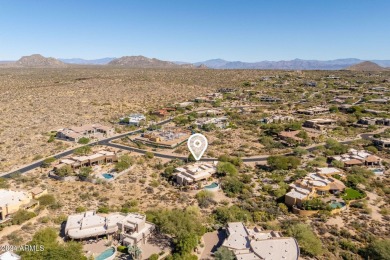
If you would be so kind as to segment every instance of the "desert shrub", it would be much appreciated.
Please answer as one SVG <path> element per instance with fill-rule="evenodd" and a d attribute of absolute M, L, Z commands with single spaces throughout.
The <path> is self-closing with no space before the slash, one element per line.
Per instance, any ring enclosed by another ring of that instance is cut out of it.
<path fill-rule="evenodd" d="M 54 205 L 56 203 L 56 199 L 55 198 L 52 194 L 46 194 L 38 198 L 38 200 L 40 204 L 40 205 L 49 207 Z"/>
<path fill-rule="evenodd" d="M 36 216 L 37 215 L 33 212 L 21 209 L 22 210 L 19 210 L 15 213 L 13 214 L 11 223 L 15 225 L 19 225 L 23 223 Z"/>
<path fill-rule="evenodd" d="M 118 246 L 117 248 L 117 252 L 118 251 L 122 253 L 128 253 L 127 247 L 125 246 Z"/>
<path fill-rule="evenodd" d="M 203 190 L 198 193 L 195 196 L 197 200 L 200 208 L 206 208 L 213 204 L 214 204 L 214 193 L 211 192 L 206 190 Z"/>

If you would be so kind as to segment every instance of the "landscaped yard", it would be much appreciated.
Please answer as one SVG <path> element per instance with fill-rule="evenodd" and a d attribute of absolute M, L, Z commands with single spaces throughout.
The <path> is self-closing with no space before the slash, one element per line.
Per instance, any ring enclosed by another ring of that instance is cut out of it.
<path fill-rule="evenodd" d="M 364 194 L 357 190 L 351 188 L 347 188 L 345 191 L 345 193 L 343 197 L 344 200 L 351 200 L 360 199 L 364 197 Z"/>

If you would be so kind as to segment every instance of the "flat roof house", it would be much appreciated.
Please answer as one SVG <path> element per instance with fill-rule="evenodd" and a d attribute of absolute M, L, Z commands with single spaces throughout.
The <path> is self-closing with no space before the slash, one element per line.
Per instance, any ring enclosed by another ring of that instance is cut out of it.
<path fill-rule="evenodd" d="M 3 189 L 0 189 L 0 222 L 1 222 L 8 219 L 16 212 L 20 209 L 29 209 L 34 207 L 39 203 L 33 199 L 32 193 L 20 191 L 15 191 Z"/>
<path fill-rule="evenodd" d="M 61 159 L 60 158 L 59 164 L 55 165 L 53 169 L 58 169 L 66 165 L 70 165 L 73 169 L 77 169 L 81 167 L 83 167 L 97 165 L 105 163 L 110 163 L 118 161 L 118 155 L 116 152 L 104 150 L 102 150 L 87 156 L 73 156 Z"/>
<path fill-rule="evenodd" d="M 390 138 L 381 138 L 379 139 L 373 139 L 373 144 L 378 147 L 382 149 L 388 149 L 386 150 L 390 149 Z"/>
<path fill-rule="evenodd" d="M 295 112 L 299 114 L 312 115 L 325 114 L 330 112 L 329 109 L 329 107 L 311 107 L 313 108 L 304 109 L 300 109 Z"/>
<path fill-rule="evenodd" d="M 123 214 L 125 213 L 112 213 L 106 216 L 101 216 L 92 211 L 81 213 L 68 216 L 65 228 L 65 233 L 70 239 L 81 240 L 95 237 L 116 235 L 124 245 L 133 245 L 141 242 L 145 243 L 148 237 L 154 229 L 154 225 L 146 221 L 146 216 L 141 214 L 135 213 Z"/>
<path fill-rule="evenodd" d="M 175 177 L 176 181 L 179 185 L 186 185 L 195 183 L 199 181 L 208 179 L 210 177 L 214 174 L 216 173 L 216 162 L 212 163 L 202 163 L 198 162 L 191 165 L 188 165 L 183 167 L 179 167 L 175 169 L 176 173 Z"/>
<path fill-rule="evenodd" d="M 86 124 L 88 125 L 83 125 L 78 127 L 76 126 L 68 128 L 61 129 L 57 132 L 56 137 L 63 140 L 70 141 L 78 142 L 80 138 L 84 138 L 83 137 L 87 138 L 98 139 L 100 138 L 112 136 L 115 132 L 114 128 L 107 126 L 106 126 L 99 124 Z"/>
<path fill-rule="evenodd" d="M 261 98 L 260 96 L 260 101 L 265 102 L 282 102 L 283 100 L 281 98 L 268 96 L 262 96 Z"/>
<path fill-rule="evenodd" d="M 332 119 L 316 118 L 317 119 L 312 119 L 306 120 L 303 124 L 304 127 L 311 128 L 322 131 L 325 131 L 326 129 L 330 129 L 335 127 L 337 121 Z"/>
<path fill-rule="evenodd" d="M 146 121 L 146 119 L 145 115 L 138 113 L 133 113 L 135 114 L 130 114 L 129 116 L 122 118 L 120 118 L 120 123 L 123 124 L 131 125 L 135 126 L 139 126 L 142 121 Z"/>
<path fill-rule="evenodd" d="M 233 252 L 237 260 L 253 260 L 260 259 L 277 260 L 296 260 L 299 258 L 300 252 L 298 244 L 295 238 L 289 237 L 283 237 L 281 233 L 277 231 L 265 231 L 259 228 L 250 229 L 244 226 L 244 224 L 240 222 L 229 222 L 226 227 L 226 232 L 228 236 L 224 241 L 222 245 Z"/>

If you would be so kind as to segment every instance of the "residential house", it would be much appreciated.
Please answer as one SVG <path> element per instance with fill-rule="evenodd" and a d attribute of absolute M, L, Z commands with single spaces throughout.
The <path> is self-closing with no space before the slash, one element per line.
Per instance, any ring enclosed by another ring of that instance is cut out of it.
<path fill-rule="evenodd" d="M 10 219 L 10 217 L 20 209 L 29 209 L 33 208 L 40 203 L 37 202 L 39 201 L 34 200 L 32 194 L 28 192 L 19 191 L 15 191 L 3 189 L 0 189 L 0 222 Z"/>
<path fill-rule="evenodd" d="M 216 126 L 217 128 L 224 129 L 228 126 L 228 118 L 224 116 L 222 117 L 203 118 L 201 118 L 197 119 L 195 123 L 198 127 L 199 128 L 201 128 L 206 125 L 210 125 L 211 124 Z"/>
<path fill-rule="evenodd" d="M 199 115 L 210 116 L 208 117 L 216 116 L 220 116 L 225 115 L 226 112 L 224 110 L 220 109 L 207 109 L 209 110 L 198 111 L 197 114 Z"/>
<path fill-rule="evenodd" d="M 125 213 L 111 213 L 105 216 L 99 215 L 92 211 L 85 212 L 68 216 L 65 228 L 65 235 L 72 240 L 83 240 L 91 238 L 96 238 L 102 236 L 116 236 L 124 246 L 135 245 L 142 243 L 146 243 L 147 238 L 149 237 L 155 226 L 153 224 L 146 221 L 146 216 L 141 214 L 135 213 L 123 214 Z"/>
<path fill-rule="evenodd" d="M 224 93 L 233 93 L 237 90 L 233 88 L 221 88 L 217 90 L 219 91 L 217 92 Z"/>
<path fill-rule="evenodd" d="M 277 102 L 282 102 L 283 100 L 281 98 L 269 96 L 262 96 L 261 98 L 260 96 L 260 101 L 265 102 L 272 102 L 270 103 Z"/>
<path fill-rule="evenodd" d="M 54 165 L 54 170 L 59 169 L 65 166 L 66 165 L 70 165 L 72 169 L 78 169 L 82 167 L 85 167 L 107 163 L 117 162 L 118 160 L 118 152 L 116 152 L 105 150 L 101 150 L 91 155 L 79 156 L 72 156 L 61 159 L 60 159 L 58 164 Z"/>
<path fill-rule="evenodd" d="M 316 115 L 329 113 L 329 107 L 311 107 L 313 108 L 304 109 L 300 109 L 295 112 L 299 114 L 312 115 Z"/>
<path fill-rule="evenodd" d="M 194 106 L 194 102 L 181 102 L 183 103 L 178 103 L 177 106 L 182 108 L 191 107 L 189 106 Z"/>
<path fill-rule="evenodd" d="M 358 124 L 367 125 L 381 125 L 390 126 L 390 118 L 374 118 L 364 117 L 358 120 Z"/>
<path fill-rule="evenodd" d="M 311 128 L 322 131 L 324 131 L 327 129 L 331 129 L 336 127 L 336 122 L 338 121 L 331 119 L 318 118 L 314 119 L 306 120 L 303 124 L 304 127 Z"/>
<path fill-rule="evenodd" d="M 298 180 L 290 185 L 291 190 L 285 194 L 285 204 L 288 206 L 293 207 L 291 206 L 301 207 L 304 201 L 308 200 L 320 195 L 324 195 L 330 193 L 339 193 L 345 191 L 345 185 L 340 181 L 334 178 L 318 173 L 310 173 L 302 179 Z"/>
<path fill-rule="evenodd" d="M 48 193 L 47 189 L 44 189 L 40 187 L 34 187 L 33 189 L 29 190 L 29 193 L 31 193 L 33 199 L 37 199 L 43 196 L 48 194 Z"/>
<path fill-rule="evenodd" d="M 120 118 L 120 123 L 123 124 L 131 125 L 136 126 L 140 126 L 141 122 L 147 121 L 145 115 L 138 113 L 133 113 L 135 114 L 130 114 L 129 116 L 122 118 Z"/>
<path fill-rule="evenodd" d="M 148 131 L 137 136 L 133 140 L 144 144 L 166 148 L 174 148 L 183 143 L 190 137 L 191 133 L 188 129 L 184 129 L 177 127 L 168 127 L 153 131 Z"/>
<path fill-rule="evenodd" d="M 379 148 L 381 150 L 390 150 L 390 138 L 376 138 L 374 139 L 373 140 L 373 144 Z"/>
<path fill-rule="evenodd" d="M 358 166 L 377 166 L 381 165 L 381 158 L 370 153 L 364 150 L 362 150 L 350 149 L 346 154 L 331 156 L 328 159 L 331 161 L 335 160 L 343 163 L 345 167 Z"/>
<path fill-rule="evenodd" d="M 290 116 L 276 115 L 271 115 L 273 116 L 266 117 L 260 120 L 261 123 L 269 124 L 274 123 L 282 123 L 291 122 L 295 120 L 295 118 Z"/>
<path fill-rule="evenodd" d="M 169 116 L 169 112 L 165 109 L 160 109 L 158 110 L 157 110 L 153 112 L 152 111 L 152 115 L 159 116 L 157 117 L 163 118 Z"/>
<path fill-rule="evenodd" d="M 266 231 L 256 227 L 252 229 L 247 228 L 242 222 L 231 222 L 227 224 L 226 230 L 227 236 L 222 245 L 222 246 L 232 251 L 236 260 L 255 260 L 259 259 L 280 260 L 298 260 L 300 254 L 300 250 L 297 242 L 295 238 L 282 236 L 281 232 L 275 231 Z"/>
<path fill-rule="evenodd" d="M 115 131 L 113 127 L 106 126 L 99 124 L 86 124 L 88 125 L 83 125 L 79 127 L 76 126 L 68 128 L 61 129 L 57 131 L 56 137 L 63 140 L 70 141 L 78 142 L 83 137 L 91 139 L 98 139 L 111 136 L 114 135 Z"/>
<path fill-rule="evenodd" d="M 0 260 L 20 260 L 21 258 L 20 256 L 15 253 L 11 251 L 7 251 L 1 254 L 0 255 Z"/>
<path fill-rule="evenodd" d="M 214 174 L 216 173 L 216 162 L 212 163 L 204 163 L 198 162 L 191 165 L 187 165 L 182 167 L 179 167 L 175 169 L 175 176 L 176 182 L 180 185 L 187 185 L 195 183 L 204 180 L 206 180 Z"/>

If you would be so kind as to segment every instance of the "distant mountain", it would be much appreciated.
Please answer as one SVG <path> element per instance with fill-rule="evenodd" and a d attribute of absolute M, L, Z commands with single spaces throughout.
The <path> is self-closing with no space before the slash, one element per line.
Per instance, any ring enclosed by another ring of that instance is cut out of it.
<path fill-rule="evenodd" d="M 194 63 L 195 67 L 196 66 L 204 65 L 210 68 L 222 68 L 227 64 L 231 62 L 221 59 L 212 59 L 210 60 L 206 60 L 208 61 Z"/>
<path fill-rule="evenodd" d="M 179 68 L 183 66 L 192 66 L 192 64 L 189 64 L 179 65 L 172 62 L 166 61 L 161 60 L 153 58 L 149 58 L 142 56 L 126 56 L 119 58 L 115 59 L 108 63 L 108 65 L 117 66 L 127 67 L 138 68 Z"/>
<path fill-rule="evenodd" d="M 232 61 L 228 61 L 221 59 L 214 59 L 201 62 L 194 63 L 194 65 L 198 65 L 203 64 L 210 68 L 219 69 L 265 69 L 288 70 L 339 70 L 362 62 L 362 60 L 351 58 L 347 59 L 339 59 L 326 61 L 314 60 L 307 60 L 297 59 L 286 61 L 268 61 L 252 62 Z M 385 65 L 390 65 L 390 60 L 382 60 L 377 62 Z"/>
<path fill-rule="evenodd" d="M 386 69 L 373 62 L 369 61 L 365 61 L 345 68 L 346 70 L 357 71 L 381 71 Z"/>
<path fill-rule="evenodd" d="M 105 58 L 95 59 L 89 60 L 78 58 L 74 58 L 68 59 L 60 58 L 59 60 L 65 63 L 71 64 L 88 65 L 105 65 L 115 59 L 116 58 L 107 57 Z"/>
<path fill-rule="evenodd" d="M 66 67 L 67 65 L 61 61 L 51 57 L 45 57 L 39 54 L 35 54 L 28 56 L 24 56 L 17 61 L 13 63 L 13 64 L 17 66 L 30 67 Z"/>

